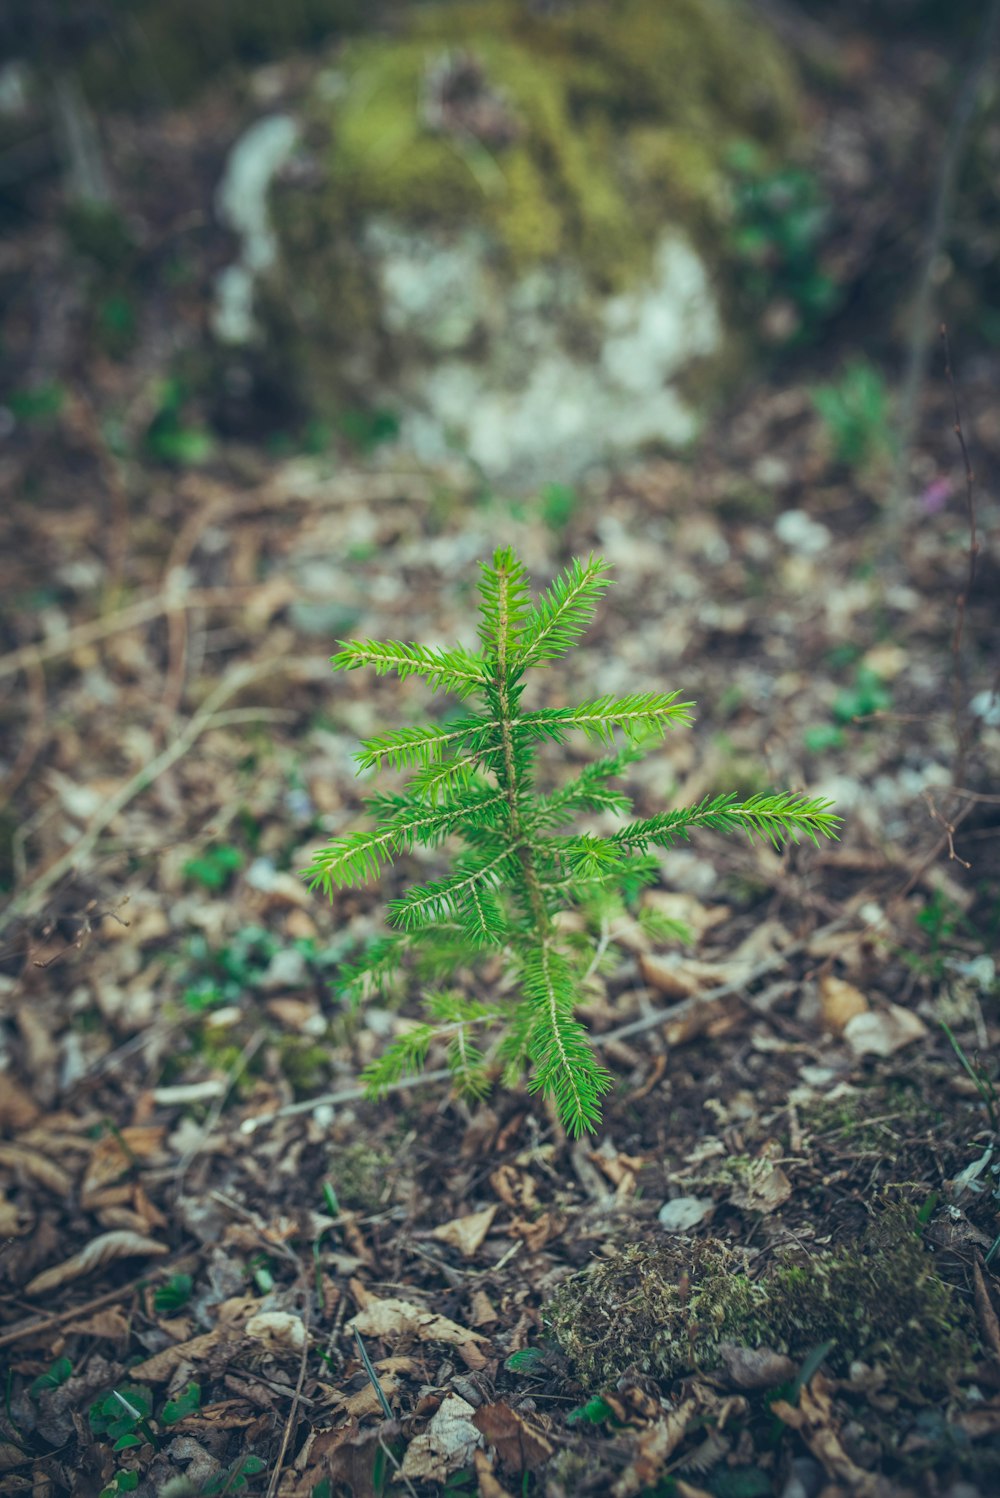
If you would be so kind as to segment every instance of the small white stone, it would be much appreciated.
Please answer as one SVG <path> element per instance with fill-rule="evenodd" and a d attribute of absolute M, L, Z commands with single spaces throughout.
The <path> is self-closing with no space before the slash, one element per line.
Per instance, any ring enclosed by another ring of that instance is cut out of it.
<path fill-rule="evenodd" d="M 792 551 L 802 556 L 813 557 L 821 555 L 832 543 L 832 535 L 827 527 L 815 521 L 803 511 L 794 509 L 783 512 L 775 524 L 775 533 L 778 539 Z"/>
<path fill-rule="evenodd" d="M 667 1202 L 660 1210 L 658 1217 L 659 1224 L 668 1232 L 685 1232 L 703 1222 L 713 1212 L 714 1204 L 711 1199 L 700 1199 L 688 1196 L 682 1196 Z"/>

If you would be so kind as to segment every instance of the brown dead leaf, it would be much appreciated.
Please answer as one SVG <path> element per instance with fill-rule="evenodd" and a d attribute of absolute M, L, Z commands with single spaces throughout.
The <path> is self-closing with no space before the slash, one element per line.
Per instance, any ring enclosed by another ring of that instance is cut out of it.
<path fill-rule="evenodd" d="M 487 1444 L 495 1449 L 502 1464 L 517 1474 L 532 1470 L 544 1464 L 552 1456 L 554 1447 L 545 1435 L 516 1412 L 504 1401 L 486 1404 L 477 1409 L 472 1417 L 472 1422 L 485 1439 Z"/>
<path fill-rule="evenodd" d="M 370 1416 L 383 1417 L 382 1404 L 369 1379 L 356 1393 L 345 1395 L 337 1390 L 330 1399 L 330 1408 L 343 1410 L 351 1419 L 360 1419 Z M 420 1370 L 416 1360 L 408 1357 L 388 1357 L 374 1364 L 379 1384 L 385 1397 L 390 1401 L 399 1391 L 404 1375 L 414 1375 Z"/>
<path fill-rule="evenodd" d="M 485 1336 L 407 1301 L 396 1298 L 379 1299 L 369 1295 L 365 1307 L 346 1323 L 363 1335 L 377 1337 L 389 1342 L 409 1338 L 455 1346 L 468 1367 L 479 1370 L 487 1362 L 478 1345 L 489 1341 Z"/>
<path fill-rule="evenodd" d="M 490 1183 L 502 1203 L 514 1211 L 530 1211 L 537 1206 L 537 1193 L 534 1179 L 525 1172 L 521 1172 L 509 1164 L 503 1164 L 490 1174 Z"/>
<path fill-rule="evenodd" d="M 113 1306 L 94 1313 L 85 1319 L 69 1323 L 64 1327 L 65 1334 L 81 1334 L 113 1342 L 125 1342 L 131 1333 L 131 1321 L 119 1306 Z"/>
<path fill-rule="evenodd" d="M 166 1129 L 161 1125 L 127 1127 L 104 1135 L 94 1146 L 81 1189 L 81 1201 L 86 1208 L 94 1205 L 98 1194 L 121 1180 L 139 1164 L 155 1159 L 161 1155 Z M 101 1205 L 112 1204 L 104 1200 Z"/>
<path fill-rule="evenodd" d="M 25 1286 L 22 1293 L 28 1296 L 36 1296 L 85 1276 L 119 1259 L 129 1257 L 147 1257 L 165 1255 L 170 1251 L 167 1246 L 133 1232 L 124 1230 L 105 1233 L 94 1239 L 75 1255 L 38 1275 Z"/>
<path fill-rule="evenodd" d="M 983 1275 L 979 1255 L 973 1261 L 974 1301 L 981 1333 L 986 1344 L 995 1355 L 1000 1358 L 1000 1324 Z"/>
<path fill-rule="evenodd" d="M 669 1046 L 681 1046 L 704 1036 L 711 1038 L 721 1036 L 745 1021 L 747 1009 L 737 994 L 727 994 L 714 999 L 693 999 L 679 1007 L 676 1015 L 666 1014 L 661 1033 Z"/>
<path fill-rule="evenodd" d="M 830 1386 L 821 1374 L 816 1374 L 812 1381 L 801 1389 L 799 1405 L 795 1408 L 783 1399 L 771 1404 L 772 1411 L 782 1422 L 798 1432 L 807 1446 L 832 1480 L 847 1483 L 851 1492 L 861 1498 L 876 1498 L 887 1491 L 881 1484 L 881 1478 L 860 1468 L 845 1452 L 834 1426 Z"/>
<path fill-rule="evenodd" d="M 469 1321 L 475 1327 L 495 1325 L 498 1320 L 498 1314 L 489 1297 L 483 1289 L 474 1289 L 471 1296 Z"/>
<path fill-rule="evenodd" d="M 632 1498 L 645 1489 L 655 1486 L 663 1472 L 666 1463 L 685 1435 L 688 1424 L 697 1411 L 697 1400 L 687 1399 L 656 1422 L 638 1433 L 635 1444 L 635 1455 L 611 1489 L 614 1498 Z"/>
<path fill-rule="evenodd" d="M 705 990 L 727 982 L 734 974 L 730 967 L 695 959 L 676 952 L 664 954 L 640 954 L 639 962 L 645 980 L 660 992 L 671 998 L 682 999 L 691 997 Z"/>
<path fill-rule="evenodd" d="M 456 1249 L 466 1257 L 474 1257 L 485 1239 L 498 1209 L 495 1203 L 486 1208 L 474 1213 L 453 1219 L 436 1227 L 432 1232 L 432 1237 Z"/>
<path fill-rule="evenodd" d="M 5 1167 L 14 1172 L 21 1178 L 36 1182 L 54 1195 L 63 1198 L 67 1197 L 72 1190 L 72 1180 L 65 1170 L 39 1151 L 21 1144 L 0 1144 L 0 1168 Z"/>
<path fill-rule="evenodd" d="M 753 1348 L 729 1342 L 719 1344 L 718 1352 L 726 1373 L 731 1384 L 740 1390 L 753 1390 L 771 1388 L 791 1378 L 794 1372 L 794 1364 L 790 1358 L 770 1348 L 764 1347 Z"/>
<path fill-rule="evenodd" d="M 212 1331 L 165 1349 L 130 1369 L 130 1375 L 141 1382 L 158 1383 L 167 1382 L 183 1361 L 195 1364 L 204 1360 L 221 1341 L 221 1331 L 217 1328 Z"/>
<path fill-rule="evenodd" d="M 294 1313 L 274 1310 L 260 1312 L 246 1321 L 245 1334 L 252 1339 L 262 1341 L 271 1351 L 300 1352 L 306 1343 L 306 1329 L 302 1318 Z"/>
<path fill-rule="evenodd" d="M 558 1214 L 546 1211 L 533 1219 L 515 1217 L 510 1223 L 507 1230 L 509 1235 L 520 1239 L 531 1253 L 539 1252 L 544 1245 L 562 1234 L 566 1226 L 566 1220 Z"/>
<path fill-rule="evenodd" d="M 511 1498 L 510 1493 L 500 1483 L 495 1476 L 488 1455 L 480 1449 L 476 1449 L 473 1454 L 473 1463 L 479 1490 L 479 1498 Z"/>
<path fill-rule="evenodd" d="M 745 1179 L 730 1189 L 729 1202 L 741 1210 L 755 1211 L 766 1215 L 776 1210 L 788 1200 L 792 1193 L 792 1186 L 787 1176 L 780 1167 L 765 1155 L 751 1161 Z"/>
<path fill-rule="evenodd" d="M 385 1439 L 384 1427 L 360 1431 L 356 1420 L 352 1418 L 345 1426 L 311 1431 L 295 1461 L 295 1467 L 303 1476 L 293 1489 L 293 1498 L 309 1498 L 322 1481 L 330 1483 L 335 1492 L 341 1486 L 357 1498 L 376 1498 L 373 1484 L 374 1456 L 380 1442 Z"/>
<path fill-rule="evenodd" d="M 3 1084 L 0 1090 L 0 1130 L 9 1133 L 17 1133 L 32 1126 L 40 1116 L 40 1109 L 25 1088 L 7 1071 L 3 1077 Z"/>
<path fill-rule="evenodd" d="M 852 984 L 831 975 L 826 975 L 820 980 L 819 989 L 822 1017 L 825 1029 L 835 1035 L 841 1035 L 849 1022 L 857 1015 L 865 1013 L 869 1010 L 868 1000 L 863 993 Z"/>

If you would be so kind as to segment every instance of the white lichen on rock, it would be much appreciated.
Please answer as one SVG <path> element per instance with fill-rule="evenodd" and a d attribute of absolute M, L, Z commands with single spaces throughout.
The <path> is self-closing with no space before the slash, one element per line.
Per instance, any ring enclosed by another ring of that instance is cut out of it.
<path fill-rule="evenodd" d="M 299 127 L 289 114 L 276 114 L 257 120 L 237 141 L 230 152 L 216 195 L 216 211 L 220 221 L 240 238 L 240 257 L 222 270 L 216 280 L 216 300 L 212 318 L 213 331 L 222 343 L 240 345 L 252 341 L 257 331 L 253 313 L 255 280 L 275 263 L 279 246 L 269 216 L 268 195 L 274 177 L 289 158 L 298 141 Z"/>

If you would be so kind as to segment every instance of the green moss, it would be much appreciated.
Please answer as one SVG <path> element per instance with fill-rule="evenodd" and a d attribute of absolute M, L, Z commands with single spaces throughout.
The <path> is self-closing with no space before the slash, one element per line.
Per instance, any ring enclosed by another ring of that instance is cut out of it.
<path fill-rule="evenodd" d="M 330 1072 L 330 1047 L 293 1035 L 282 1035 L 275 1040 L 281 1071 L 290 1084 L 297 1099 L 314 1096 L 322 1092 L 328 1083 Z"/>
<path fill-rule="evenodd" d="M 800 1360 L 821 1343 L 832 1343 L 827 1362 L 842 1375 L 856 1358 L 888 1370 L 888 1391 L 917 1404 L 948 1391 L 969 1363 L 974 1334 L 969 1311 L 953 1289 L 936 1275 L 933 1258 L 922 1245 L 912 1207 L 896 1204 L 878 1215 L 860 1247 L 813 1254 L 802 1263 L 778 1263 L 759 1281 L 749 1279 L 740 1257 L 720 1243 L 707 1239 L 679 1245 L 634 1245 L 562 1285 L 545 1313 L 546 1322 L 586 1388 L 607 1387 L 629 1367 L 669 1380 L 716 1365 L 719 1342 L 775 1347 Z"/>
<path fill-rule="evenodd" d="M 860 1248 L 813 1255 L 805 1264 L 779 1266 L 769 1278 L 771 1306 L 761 1330 L 800 1354 L 824 1340 L 833 1340 L 830 1362 L 837 1373 L 845 1373 L 854 1359 L 887 1368 L 893 1391 L 914 1401 L 943 1395 L 969 1362 L 974 1337 L 970 1314 L 954 1290 L 936 1275 L 933 1256 L 925 1248 L 917 1231 L 915 1213 L 907 1206 L 892 1206 L 874 1219 Z"/>
<path fill-rule="evenodd" d="M 385 1204 L 388 1177 L 387 1173 L 393 1157 L 384 1150 L 376 1148 L 361 1140 L 347 1145 L 332 1145 L 328 1159 L 327 1173 L 341 1205 L 356 1210 L 373 1211 Z"/>
<path fill-rule="evenodd" d="M 620 1253 L 561 1285 L 543 1317 L 586 1388 L 609 1387 L 629 1367 L 670 1381 L 693 1369 L 709 1369 L 716 1365 L 719 1342 L 732 1338 L 739 1340 L 741 1329 L 756 1322 L 767 1302 L 767 1290 L 748 1279 L 742 1258 L 713 1239 L 676 1244 L 626 1246 Z"/>
<path fill-rule="evenodd" d="M 324 184 L 315 190 L 276 189 L 271 207 L 282 250 L 280 267 L 258 293 L 258 311 L 267 330 L 267 359 L 280 385 L 313 409 L 355 397 L 376 372 L 390 376 L 401 355 L 380 325 L 381 292 L 359 227 L 381 218 L 413 230 L 481 229 L 495 248 L 494 269 L 508 281 L 541 264 L 574 270 L 601 296 L 640 283 L 663 232 L 678 225 L 717 270 L 727 251 L 727 157 L 734 140 L 748 136 L 783 161 L 795 128 L 798 106 L 794 76 L 776 40 L 734 0 L 622 0 L 613 7 L 589 0 L 554 15 L 534 15 L 520 0 L 455 1 L 412 8 L 394 34 L 352 38 L 338 57 L 336 74 L 313 94 L 307 136 L 324 165 Z M 506 129 L 432 128 L 426 111 L 429 82 L 448 59 L 466 58 Z"/>
<path fill-rule="evenodd" d="M 941 1113 L 931 1107 L 926 1090 L 909 1085 L 903 1079 L 890 1077 L 869 1087 L 831 1099 L 821 1099 L 800 1109 L 800 1123 L 807 1136 L 834 1137 L 838 1146 L 854 1153 L 898 1154 L 901 1125 L 909 1136 L 927 1133 L 941 1122 Z"/>

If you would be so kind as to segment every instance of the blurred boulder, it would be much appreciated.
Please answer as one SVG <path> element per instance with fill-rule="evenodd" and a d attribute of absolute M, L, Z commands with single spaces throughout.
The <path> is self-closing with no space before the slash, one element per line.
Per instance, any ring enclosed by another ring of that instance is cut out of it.
<path fill-rule="evenodd" d="M 587 467 L 652 445 L 680 446 L 696 435 L 699 410 L 740 366 L 748 343 L 727 311 L 727 281 L 736 259 L 729 164 L 734 146 L 747 141 L 780 163 L 792 148 L 799 114 L 794 72 L 780 45 L 750 10 L 728 0 L 627 0 L 540 7 L 517 0 L 454 1 L 402 11 L 394 30 L 348 40 L 296 109 L 298 146 L 276 175 L 267 200 L 276 253 L 256 271 L 243 248 L 236 261 L 244 315 L 224 327 L 243 331 L 245 364 L 265 386 L 290 389 L 295 399 L 321 417 L 360 406 L 394 411 L 404 445 L 428 460 L 464 451 L 492 482 L 527 489 L 543 478 L 571 480 Z"/>

